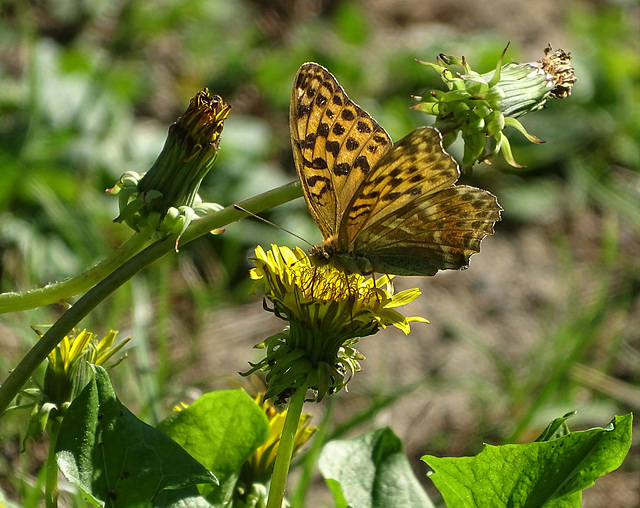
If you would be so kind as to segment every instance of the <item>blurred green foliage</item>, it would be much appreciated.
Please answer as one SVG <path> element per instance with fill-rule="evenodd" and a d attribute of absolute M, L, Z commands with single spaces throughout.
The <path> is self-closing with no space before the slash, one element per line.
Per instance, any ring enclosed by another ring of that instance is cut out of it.
<path fill-rule="evenodd" d="M 160 151 L 169 125 L 185 110 L 191 97 L 205 85 L 234 107 L 225 124 L 218 161 L 200 189 L 202 199 L 228 205 L 295 179 L 288 129 L 288 106 L 293 76 L 304 61 L 316 61 L 330 69 L 355 101 L 372 114 L 395 140 L 430 120 L 422 114 L 410 111 L 411 95 L 423 95 L 433 78 L 414 58 L 433 62 L 439 52 L 466 57 L 474 71 L 491 71 L 508 39 L 495 31 L 444 29 L 447 19 L 386 21 L 385 32 L 369 14 L 366 2 L 317 2 L 192 0 L 40 1 L 4 0 L 0 5 L 0 291 L 24 290 L 78 274 L 123 242 L 130 230 L 110 221 L 117 216 L 117 199 L 104 194 L 125 170 L 146 171 Z M 505 211 L 501 234 L 533 225 L 549 225 L 593 209 L 620 230 L 621 246 L 603 246 L 603 270 L 624 274 L 626 286 L 616 288 L 625 300 L 611 311 L 620 313 L 638 298 L 637 239 L 640 232 L 640 110 L 640 45 L 631 6 L 621 2 L 595 8 L 587 2 L 573 6 L 566 22 L 558 22 L 569 41 L 578 80 L 569 99 L 549 103 L 546 109 L 523 118 L 527 131 L 546 140 L 546 145 L 532 145 L 516 132 L 509 134 L 516 160 L 528 168 L 515 170 L 500 160 L 475 169 L 470 181 L 497 194 Z M 139 377 L 124 381 L 151 420 L 161 417 L 157 402 L 168 394 L 180 396 L 181 386 L 169 386 L 168 380 L 181 366 L 170 366 L 167 350 L 169 312 L 182 313 L 188 331 L 197 329 L 213 305 L 231 305 L 247 298 L 249 257 L 255 244 L 297 244 L 289 235 L 253 220 L 229 226 L 222 236 L 201 239 L 182 248 L 178 256 L 158 262 L 117 293 L 91 317 L 96 329 L 132 327 L 137 343 Z M 320 237 L 301 199 L 265 214 L 268 219 L 316 243 Z M 0 316 L 0 326 L 9 326 L 22 342 L 14 350 L 22 352 L 36 339 L 25 323 L 55 320 L 57 308 L 14 317 Z M 601 298 L 598 309 L 585 309 L 566 325 L 567 330 L 590 327 L 592 311 L 600 324 L 606 323 L 607 297 Z M 499 364 L 500 374 L 514 397 L 513 406 L 529 394 L 527 382 L 512 384 L 519 374 L 515 367 Z M 512 41 L 506 60 L 522 60 L 523 49 Z M 2 379 L 20 354 L 0 358 Z M 150 307 L 157 311 L 154 334 L 150 334 Z M 417 33 L 413 28 L 433 21 L 433 30 Z M 151 369 L 150 350 L 158 351 L 157 365 Z M 14 430 L 6 426 L 0 435 L 0 443 Z M 557 244 L 569 241 L 558 233 Z M 457 156 L 462 152 L 454 145 L 451 152 Z"/>

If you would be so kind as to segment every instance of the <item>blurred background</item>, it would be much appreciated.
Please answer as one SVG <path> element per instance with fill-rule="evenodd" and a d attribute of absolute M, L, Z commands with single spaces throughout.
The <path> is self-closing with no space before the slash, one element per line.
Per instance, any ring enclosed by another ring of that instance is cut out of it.
<path fill-rule="evenodd" d="M 548 42 L 571 53 L 578 80 L 570 97 L 521 119 L 529 132 L 547 141 L 542 145 L 529 144 L 517 131 L 507 131 L 516 160 L 526 169 L 511 168 L 498 156 L 491 165 L 479 165 L 463 181 L 492 191 L 504 208 L 503 218 L 466 271 L 441 273 L 431 278 L 397 278 L 396 289 L 419 287 L 424 294 L 406 312 L 429 318 L 431 325 L 416 324 L 408 337 L 392 329 L 360 341 L 363 370 L 331 404 L 307 408 L 318 425 L 330 409 L 328 438 L 353 436 L 387 424 L 402 438 L 417 476 L 436 500 L 421 455 L 459 456 L 478 453 L 484 443 L 533 441 L 553 418 L 577 410 L 569 425 L 576 430 L 606 425 L 613 417 L 640 407 L 640 110 L 639 7 L 629 0 L 450 1 L 213 0 L 130 0 L 38 1 L 0 0 L 0 291 L 22 291 L 73 276 L 107 256 L 131 234 L 126 226 L 111 222 L 117 215 L 117 199 L 104 193 L 127 170 L 146 172 L 162 148 L 169 125 L 187 108 L 190 98 L 206 86 L 233 106 L 223 132 L 219 159 L 199 191 L 204 200 L 228 205 L 296 179 L 287 122 L 292 81 L 301 63 L 313 60 L 327 67 L 354 99 L 397 139 L 431 119 L 410 109 L 412 96 L 428 90 L 430 73 L 414 59 L 434 61 L 439 53 L 465 57 L 475 71 L 490 72 L 509 41 L 506 61 L 539 61 Z M 143 420 L 154 425 L 179 401 L 190 402 L 201 393 L 248 383 L 237 374 L 262 356 L 251 347 L 282 328 L 283 322 L 262 310 L 260 296 L 249 296 L 249 258 L 257 244 L 297 245 L 296 238 L 252 219 L 229 225 L 223 235 L 199 239 L 153 264 L 106 301 L 80 325 L 103 335 L 111 328 L 132 336 L 127 360 L 110 373 L 119 398 Z M 5 414 L 0 427 L 0 489 L 19 504 L 32 496 L 47 447 L 33 442 L 20 454 L 28 413 Z M 51 323 L 62 313 L 61 305 L 0 316 L 0 376 L 2 380 L 38 338 L 29 326 Z M 624 465 L 585 492 L 584 506 L 637 506 L 640 463 L 637 439 Z M 263 214 L 270 220 L 316 244 L 322 239 L 302 199 Z M 332 506 L 329 493 L 316 471 L 309 479 L 295 471 L 290 492 L 298 506 Z"/>

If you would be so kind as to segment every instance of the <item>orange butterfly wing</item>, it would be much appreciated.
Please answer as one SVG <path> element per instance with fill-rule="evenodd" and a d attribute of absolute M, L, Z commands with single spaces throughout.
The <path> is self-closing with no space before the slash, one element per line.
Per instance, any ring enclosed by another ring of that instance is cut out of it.
<path fill-rule="evenodd" d="M 315 63 L 306 63 L 299 70 L 292 92 L 290 112 L 290 126 L 294 158 L 307 204 L 325 239 L 325 243 L 312 249 L 311 258 L 320 263 L 328 262 L 348 272 L 370 273 L 374 271 L 402 275 L 432 275 L 442 269 L 457 269 L 467 266 L 471 255 L 479 251 L 481 239 L 494 232 L 493 224 L 500 219 L 501 208 L 492 193 L 473 187 L 455 185 L 460 175 L 457 163 L 443 150 L 440 132 L 432 128 L 417 129 L 394 145 L 386 132 L 372 117 L 350 100 L 336 80 L 326 69 Z"/>
<path fill-rule="evenodd" d="M 316 63 L 304 63 L 298 71 L 292 93 L 290 108 L 290 129 L 295 163 L 307 203 L 313 217 L 325 238 L 330 238 L 338 233 L 341 218 L 353 195 L 369 171 L 392 146 L 391 139 L 382 127 L 361 108 L 349 99 L 342 88 L 328 70 Z"/>

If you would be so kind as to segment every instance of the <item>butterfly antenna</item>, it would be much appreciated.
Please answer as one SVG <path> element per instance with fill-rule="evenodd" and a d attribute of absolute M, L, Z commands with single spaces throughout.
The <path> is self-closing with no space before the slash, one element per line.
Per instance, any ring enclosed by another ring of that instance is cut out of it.
<path fill-rule="evenodd" d="M 260 216 L 249 211 L 237 204 L 234 204 L 233 207 L 238 210 L 249 215 L 266 223 L 291 235 L 296 238 L 297 238 L 312 247 L 315 246 L 305 239 L 298 235 Z"/>

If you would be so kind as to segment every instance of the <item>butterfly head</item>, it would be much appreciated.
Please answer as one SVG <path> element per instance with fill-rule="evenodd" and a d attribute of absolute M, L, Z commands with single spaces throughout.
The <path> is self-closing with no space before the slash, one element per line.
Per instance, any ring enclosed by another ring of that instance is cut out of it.
<path fill-rule="evenodd" d="M 344 252 L 339 248 L 337 236 L 332 236 L 319 245 L 314 246 L 309 252 L 309 257 L 313 266 L 324 266 L 329 265 L 348 274 L 371 275 L 375 271 L 372 266 L 370 261 L 367 257 L 353 253 Z"/>
<path fill-rule="evenodd" d="M 314 246 L 309 252 L 309 258 L 314 266 L 325 266 L 330 264 L 337 251 L 335 242 L 335 238 L 330 238 L 321 244 Z"/>

